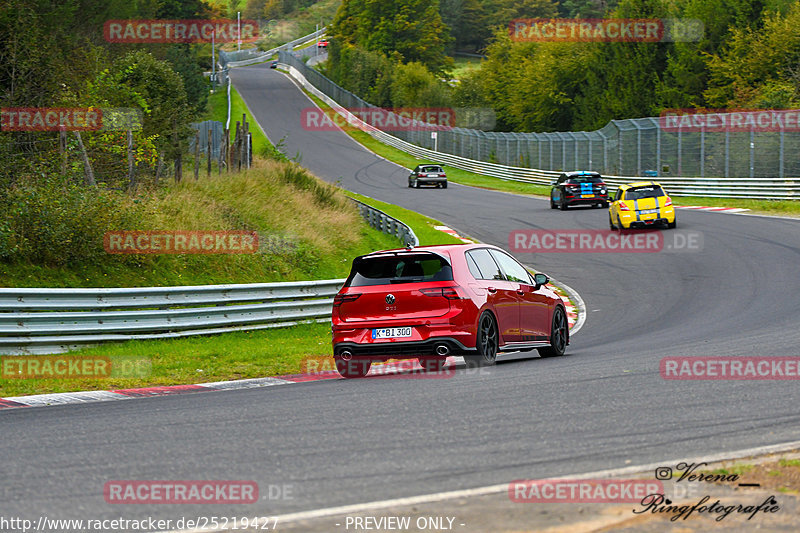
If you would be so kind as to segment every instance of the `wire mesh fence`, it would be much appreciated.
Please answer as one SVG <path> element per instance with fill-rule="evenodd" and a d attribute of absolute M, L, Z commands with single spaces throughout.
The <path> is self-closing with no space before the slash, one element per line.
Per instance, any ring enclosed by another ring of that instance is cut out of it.
<path fill-rule="evenodd" d="M 800 128 L 788 120 L 772 127 L 762 128 L 757 121 L 751 121 L 749 128 L 735 127 L 729 128 L 688 126 L 666 127 L 664 117 L 648 117 L 636 119 L 614 120 L 597 131 L 531 133 L 497 132 L 458 127 L 437 132 L 435 136 L 423 129 L 408 131 L 390 131 L 391 135 L 422 148 L 469 159 L 510 166 L 551 171 L 591 170 L 612 176 L 690 177 L 713 178 L 788 178 L 800 176 Z M 296 68 L 312 85 L 347 109 L 376 107 L 334 83 L 318 71 L 305 65 L 296 55 L 281 50 L 280 61 Z M 704 114 L 704 124 L 730 124 L 736 112 Z"/>
<path fill-rule="evenodd" d="M 209 140 L 211 141 L 211 155 L 213 159 L 220 160 L 222 157 L 225 128 L 221 122 L 209 120 L 191 124 L 191 128 L 200 134 L 196 137 L 190 137 L 189 144 L 189 153 L 195 153 L 195 141 L 199 138 L 199 151 L 203 154 L 208 154 Z"/>

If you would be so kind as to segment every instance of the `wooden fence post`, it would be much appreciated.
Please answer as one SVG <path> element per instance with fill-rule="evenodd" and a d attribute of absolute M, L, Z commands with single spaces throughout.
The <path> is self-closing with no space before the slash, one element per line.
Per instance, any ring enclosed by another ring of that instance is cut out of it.
<path fill-rule="evenodd" d="M 133 188 L 136 186 L 135 171 L 135 160 L 133 148 L 133 137 L 132 130 L 128 129 L 127 132 L 127 145 L 128 167 L 128 174 L 129 188 Z"/>
<path fill-rule="evenodd" d="M 90 162 L 79 131 L 74 131 L 75 135 L 77 139 L 84 165 L 85 175 L 85 180 L 86 184 L 92 186 L 96 186 L 96 183 L 92 167 Z"/>
<path fill-rule="evenodd" d="M 210 177 L 211 173 L 212 159 L 212 144 L 213 138 L 212 129 L 209 124 L 207 139 L 207 177 Z"/>
<path fill-rule="evenodd" d="M 240 150 L 241 134 L 241 127 L 239 122 L 237 120 L 236 127 L 236 133 L 234 141 L 233 152 L 234 163 L 237 173 L 241 168 Z"/>
<path fill-rule="evenodd" d="M 62 128 L 59 132 L 59 150 L 61 157 L 61 170 L 62 174 L 65 174 L 67 169 L 68 156 L 67 153 L 67 138 L 66 129 Z"/>
<path fill-rule="evenodd" d="M 174 161 L 175 177 L 175 182 L 180 182 L 182 179 L 182 154 L 179 141 L 178 135 L 177 120 L 173 118 L 173 145 L 176 152 L 176 157 Z"/>
<path fill-rule="evenodd" d="M 195 134 L 195 139 L 194 162 L 194 179 L 198 181 L 199 171 L 199 163 L 200 149 L 199 145 L 200 135 L 198 129 Z"/>
<path fill-rule="evenodd" d="M 154 181 L 156 187 L 158 187 L 160 177 L 163 171 L 164 161 L 163 152 L 159 151 L 158 159 Z"/>

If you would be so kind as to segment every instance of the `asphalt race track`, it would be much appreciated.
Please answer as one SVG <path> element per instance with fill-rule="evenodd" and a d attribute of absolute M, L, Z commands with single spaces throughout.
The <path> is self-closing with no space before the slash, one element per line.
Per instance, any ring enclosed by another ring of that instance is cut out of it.
<path fill-rule="evenodd" d="M 0 514 L 8 516 L 83 518 L 271 515 L 394 498 L 677 459 L 800 440 L 800 395 L 795 381 L 670 381 L 660 378 L 659 361 L 666 356 L 800 356 L 800 220 L 678 211 L 679 229 L 702 232 L 704 249 L 693 252 L 519 255 L 521 259 L 579 291 L 589 312 L 585 327 L 574 337 L 565 357 L 504 362 L 478 375 L 461 370 L 452 379 L 391 379 L 335 380 L 249 390 L 179 395 L 127 401 L 0 411 L 0 431 L 5 457 L 0 468 Z M 233 70 L 234 83 L 273 143 L 283 138 L 287 155 L 302 154 L 302 164 L 320 176 L 348 189 L 427 214 L 472 237 L 508 248 L 508 233 L 517 229 L 607 229 L 605 209 L 550 210 L 546 201 L 452 184 L 448 189 L 408 189 L 405 170 L 364 150 L 341 132 L 306 132 L 300 125 L 301 109 L 313 105 L 285 75 L 261 66 Z M 102 495 L 107 480 L 256 480 L 263 496 L 258 504 L 237 506 L 108 505 Z M 269 500 L 269 486 L 290 486 L 290 497 Z"/>

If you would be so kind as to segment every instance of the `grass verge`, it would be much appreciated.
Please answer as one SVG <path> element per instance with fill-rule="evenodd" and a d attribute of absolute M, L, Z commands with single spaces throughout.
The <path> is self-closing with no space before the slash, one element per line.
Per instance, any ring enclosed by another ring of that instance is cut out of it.
<path fill-rule="evenodd" d="M 211 382 L 300 373 L 303 359 L 314 356 L 332 356 L 330 324 L 312 323 L 285 328 L 168 340 L 132 341 L 89 348 L 69 353 L 69 357 L 82 356 L 112 357 L 112 365 L 116 357 L 148 361 L 151 367 L 149 375 L 139 378 L 77 379 L 0 379 L 0 397 L 92 390 L 107 390 Z M 2 356 L 3 361 L 14 356 Z"/>
<path fill-rule="evenodd" d="M 343 191 L 346 195 L 361 201 L 384 212 L 408 225 L 412 229 L 419 239 L 421 245 L 452 244 L 462 244 L 461 240 L 441 231 L 434 229 L 434 226 L 440 226 L 444 223 L 426 216 L 395 205 L 386 203 L 372 198 L 348 191 Z"/>
<path fill-rule="evenodd" d="M 467 57 L 454 57 L 454 65 L 451 72 L 451 77 L 454 79 L 459 80 L 466 75 L 480 69 L 483 60 L 481 58 Z"/>

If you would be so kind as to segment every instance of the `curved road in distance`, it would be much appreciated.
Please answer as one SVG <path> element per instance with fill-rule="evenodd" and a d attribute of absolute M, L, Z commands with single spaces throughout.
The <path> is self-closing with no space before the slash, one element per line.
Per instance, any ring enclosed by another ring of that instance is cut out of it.
<path fill-rule="evenodd" d="M 800 440 L 800 419 L 796 381 L 664 381 L 659 374 L 659 360 L 666 355 L 800 356 L 800 221 L 679 211 L 679 229 L 703 232 L 704 250 L 693 253 L 616 254 L 545 254 L 519 257 L 576 289 L 586 301 L 588 317 L 585 327 L 575 335 L 565 357 L 506 362 L 477 375 L 460 371 L 450 379 L 388 379 L 338 380 L 249 390 L 170 396 L 140 400 L 0 411 L 0 434 L 9 458 L 0 466 L 3 515 L 83 518 L 271 515 L 502 483 L 517 479 L 545 478 Z M 406 171 L 365 151 L 342 132 L 310 132 L 300 126 L 301 109 L 314 105 L 282 74 L 260 66 L 232 70 L 235 85 L 273 142 L 285 137 L 286 154 L 302 153 L 302 164 L 329 181 L 341 180 L 343 187 L 430 215 L 478 239 L 507 248 L 509 231 L 528 228 L 607 228 L 605 210 L 551 211 L 546 201 L 451 184 L 447 190 L 406 188 Z M 107 480 L 164 479 L 256 480 L 263 500 L 251 506 L 108 505 L 101 492 Z M 270 486 L 289 486 L 291 497 L 269 500 Z"/>

